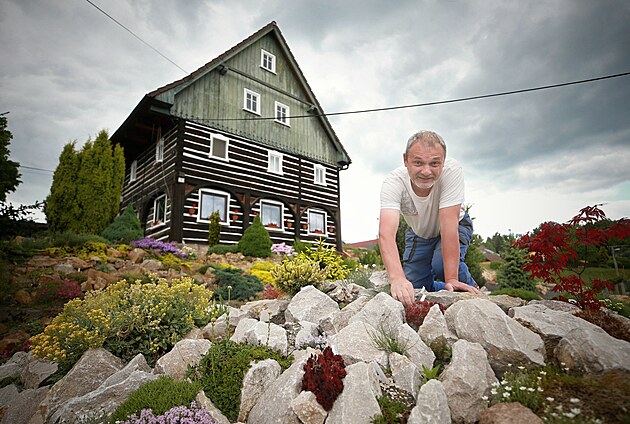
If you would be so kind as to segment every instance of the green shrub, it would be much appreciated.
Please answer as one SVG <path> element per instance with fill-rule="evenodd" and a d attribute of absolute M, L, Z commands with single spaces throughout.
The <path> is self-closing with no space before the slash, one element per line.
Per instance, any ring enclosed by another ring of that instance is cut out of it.
<path fill-rule="evenodd" d="M 364 265 L 383 265 L 382 259 L 380 253 L 380 249 L 376 248 L 361 251 L 359 258 L 359 262 Z"/>
<path fill-rule="evenodd" d="M 503 288 L 505 289 L 500 289 L 490 292 L 490 295 L 502 295 L 502 294 L 514 297 L 520 298 L 526 301 L 542 299 L 540 295 L 533 291 L 520 288 Z"/>
<path fill-rule="evenodd" d="M 304 252 L 308 252 L 312 249 L 310 243 L 308 243 L 301 241 L 298 236 L 298 238 L 296 238 L 292 246 L 296 254 L 298 254 Z"/>
<path fill-rule="evenodd" d="M 268 232 L 262 224 L 258 215 L 254 219 L 253 224 L 246 229 L 242 237 L 238 243 L 239 249 L 242 254 L 246 256 L 261 257 L 267 257 L 271 256 L 271 250 L 272 242 Z"/>
<path fill-rule="evenodd" d="M 326 270 L 325 278 L 331 281 L 341 280 L 346 278 L 350 271 L 343 263 L 343 258 L 337 253 L 333 247 L 327 247 L 325 244 L 323 239 L 319 239 L 315 244 L 315 249 L 308 252 L 302 252 L 298 254 L 297 258 L 308 259 L 317 263 L 321 270 Z"/>
<path fill-rule="evenodd" d="M 532 291 L 535 289 L 535 282 L 528 276 L 526 272 L 522 270 L 522 266 L 528 262 L 526 251 L 518 248 L 512 245 L 507 245 L 503 252 L 503 258 L 507 261 L 502 264 L 497 274 L 497 289 L 510 288 L 520 288 Z"/>
<path fill-rule="evenodd" d="M 219 244 L 221 227 L 220 220 L 220 215 L 218 210 L 210 214 L 209 220 L 210 222 L 209 227 L 208 242 L 209 246 L 213 246 Z"/>
<path fill-rule="evenodd" d="M 498 261 L 492 261 L 491 263 L 490 261 L 489 267 L 491 270 L 498 271 L 501 267 L 503 263 L 504 262 Z"/>
<path fill-rule="evenodd" d="M 54 247 L 71 247 L 84 245 L 88 242 L 94 242 L 106 244 L 108 243 L 108 240 L 98 235 L 82 233 L 76 233 L 73 231 L 70 230 L 59 233 L 54 233 L 50 238 L 50 245 Z"/>
<path fill-rule="evenodd" d="M 143 384 L 127 398 L 127 400 L 118 406 L 110 418 L 110 422 L 122 421 L 128 418 L 133 414 L 140 415 L 141 410 L 146 408 L 152 410 L 154 415 L 161 415 L 173 407 L 178 406 L 189 406 L 201 389 L 200 382 L 176 381 L 170 376 L 162 376 L 157 379 L 147 382 Z"/>
<path fill-rule="evenodd" d="M 407 422 L 401 418 L 405 412 L 405 406 L 400 400 L 392 399 L 385 396 L 376 397 L 382 414 L 374 416 L 371 421 L 372 424 L 393 424 Z"/>
<path fill-rule="evenodd" d="M 235 253 L 239 252 L 239 247 L 237 244 L 231 245 L 225 245 L 215 244 L 215 245 L 208 248 L 207 255 L 215 254 L 222 255 L 223 255 L 227 253 Z"/>
<path fill-rule="evenodd" d="M 474 240 L 469 244 L 465 257 L 465 263 L 467 266 L 472 277 L 479 287 L 483 287 L 487 282 L 483 274 L 483 269 L 481 266 L 481 262 L 485 261 L 485 257 L 481 251 L 478 246 L 478 242 Z"/>
<path fill-rule="evenodd" d="M 102 236 L 110 242 L 113 243 L 124 243 L 128 244 L 132 241 L 141 239 L 143 237 L 143 233 L 140 222 L 132 205 L 131 204 L 126 207 L 121 215 L 117 216 L 113 222 L 103 231 Z"/>
<path fill-rule="evenodd" d="M 305 257 L 298 257 L 291 259 L 286 259 L 270 271 L 277 287 L 284 292 L 290 295 L 294 295 L 300 291 L 304 286 L 312 285 L 317 288 L 326 280 L 326 270 L 320 270 L 319 264 Z"/>
<path fill-rule="evenodd" d="M 200 382 L 206 394 L 217 408 L 232 422 L 236 421 L 239 412 L 241 388 L 244 376 L 251 366 L 252 361 L 260 361 L 271 358 L 277 361 L 283 370 L 291 365 L 293 357 L 284 357 L 279 353 L 261 345 L 238 344 L 228 339 L 224 339 L 215 342 L 197 366 L 189 371 L 188 376 L 194 381 Z"/>
<path fill-rule="evenodd" d="M 198 285 L 190 277 L 182 277 L 169 283 L 162 279 L 153 284 L 129 283 L 123 280 L 100 291 L 89 292 L 83 300 L 71 300 L 64 306 L 64 310 L 39 334 L 31 338 L 33 354 L 37 357 L 50 359 L 59 363 L 59 368 L 68 371 L 85 351 L 92 348 L 103 347 L 127 362 L 141 352 L 150 364 L 154 364 L 158 357 L 166 352 L 195 326 L 200 327 L 206 325 L 210 318 L 211 292 Z"/>
<path fill-rule="evenodd" d="M 247 300 L 255 296 L 265 288 L 257 277 L 253 275 L 243 273 L 243 271 L 237 268 L 226 268 L 219 269 L 214 273 L 219 287 L 214 293 L 218 296 L 223 299 Z"/>

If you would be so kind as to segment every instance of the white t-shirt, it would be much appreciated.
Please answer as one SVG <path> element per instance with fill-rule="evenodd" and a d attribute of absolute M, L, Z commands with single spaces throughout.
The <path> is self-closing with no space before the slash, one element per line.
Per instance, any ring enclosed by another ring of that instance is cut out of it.
<path fill-rule="evenodd" d="M 418 236 L 425 238 L 434 238 L 440 234 L 439 217 L 439 209 L 461 204 L 460 215 L 460 221 L 464 216 L 465 212 L 463 207 L 464 199 L 464 182 L 462 166 L 455 159 L 446 159 L 443 170 L 427 197 L 416 196 L 412 188 L 410 178 L 406 167 L 402 166 L 391 172 L 383 183 L 381 193 L 381 209 L 398 209 L 407 223 Z"/>

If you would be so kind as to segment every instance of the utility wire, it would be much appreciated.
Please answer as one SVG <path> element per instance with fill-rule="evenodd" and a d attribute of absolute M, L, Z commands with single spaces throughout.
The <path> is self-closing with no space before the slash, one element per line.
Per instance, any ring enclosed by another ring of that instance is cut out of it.
<path fill-rule="evenodd" d="M 46 169 L 34 167 L 32 167 L 20 165 L 19 168 L 22 169 L 22 168 L 30 170 L 42 171 L 46 172 L 53 173 L 54 171 Z"/>
<path fill-rule="evenodd" d="M 543 90 L 567 86 L 587 83 L 626 76 L 630 75 L 630 71 L 627 72 L 568 82 L 523 89 L 460 98 L 445 100 L 406 105 L 349 111 L 339 112 L 302 115 L 289 116 L 291 119 L 316 117 L 345 115 L 366 113 L 395 110 L 454 103 L 510 95 Z M 232 121 L 255 120 L 274 120 L 278 117 L 262 117 L 240 118 L 193 118 L 202 121 Z"/>
<path fill-rule="evenodd" d="M 178 68 L 186 74 L 190 73 L 184 69 L 172 60 L 158 50 L 140 37 L 124 25 L 95 4 L 90 0 L 86 0 L 87 2 L 113 21 L 124 29 L 141 42 L 150 48 L 172 64 Z"/>

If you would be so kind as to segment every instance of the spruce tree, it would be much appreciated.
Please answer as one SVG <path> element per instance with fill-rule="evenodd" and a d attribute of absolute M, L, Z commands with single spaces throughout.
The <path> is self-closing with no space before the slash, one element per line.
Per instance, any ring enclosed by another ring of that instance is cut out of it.
<path fill-rule="evenodd" d="M 79 219 L 80 211 L 76 198 L 77 190 L 76 181 L 80 162 L 78 154 L 75 150 L 75 141 L 65 145 L 59 158 L 59 163 L 54 173 L 50 193 L 47 198 L 44 209 L 49 229 L 53 232 L 62 232 L 71 228 L 72 224 Z"/>
<path fill-rule="evenodd" d="M 124 209 L 123 213 L 114 220 L 102 233 L 102 237 L 113 243 L 121 243 L 130 244 L 132 241 L 141 239 L 143 237 L 143 233 L 140 222 L 132 205 L 130 204 Z"/>
<path fill-rule="evenodd" d="M 238 243 L 239 251 L 244 255 L 258 257 L 267 257 L 271 256 L 271 250 L 272 242 L 269 234 L 266 228 L 262 224 L 259 216 L 257 215 L 254 219 L 253 224 L 246 229 L 242 237 Z"/>
<path fill-rule="evenodd" d="M 521 288 L 526 290 L 535 291 L 535 282 L 522 270 L 522 266 L 528 261 L 525 251 L 514 246 L 514 245 L 509 244 L 505 246 L 502 257 L 507 261 L 503 264 L 502 264 L 497 274 L 497 289 L 512 288 Z"/>
<path fill-rule="evenodd" d="M 220 233 L 221 229 L 220 220 L 220 214 L 218 210 L 212 213 L 209 218 L 210 223 L 209 228 L 208 243 L 209 247 L 219 244 L 220 240 Z"/>

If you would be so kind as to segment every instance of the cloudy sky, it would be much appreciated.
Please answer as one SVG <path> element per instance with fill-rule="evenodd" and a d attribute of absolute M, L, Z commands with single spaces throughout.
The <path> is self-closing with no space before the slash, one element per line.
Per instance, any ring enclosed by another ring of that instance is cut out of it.
<path fill-rule="evenodd" d="M 630 72 L 630 2 L 623 0 L 460 1 L 450 0 L 349 1 L 273 0 L 237 1 L 199 0 L 90 0 L 179 66 L 175 66 L 84 0 L 1 0 L 0 5 L 0 113 L 8 112 L 12 159 L 20 162 L 23 182 L 9 198 L 14 203 L 29 203 L 46 198 L 63 144 L 76 139 L 80 145 L 104 128 L 113 133 L 145 94 L 185 75 L 179 67 L 191 72 L 275 19 L 326 113 L 433 102 L 531 88 Z M 549 220 L 565 222 L 584 206 L 604 202 L 604 212 L 613 219 L 630 215 L 630 75 L 595 82 L 500 97 L 408 109 L 330 117 L 331 122 L 354 163 L 341 174 L 343 240 L 349 243 L 373 238 L 377 236 L 380 186 L 387 173 L 401 164 L 405 140 L 419 128 L 438 131 L 446 140 L 449 155 L 461 161 L 466 175 L 467 199 L 477 232 L 484 238 L 495 233 L 524 233 Z"/>

